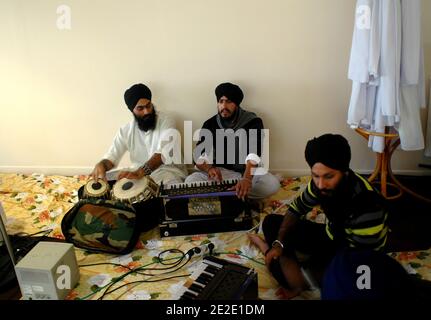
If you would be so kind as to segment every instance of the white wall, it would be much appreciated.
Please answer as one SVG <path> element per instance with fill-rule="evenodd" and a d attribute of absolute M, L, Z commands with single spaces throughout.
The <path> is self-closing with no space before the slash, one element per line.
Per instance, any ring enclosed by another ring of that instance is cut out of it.
<path fill-rule="evenodd" d="M 117 129 L 132 118 L 123 101 L 123 91 L 136 81 L 146 83 L 152 90 L 154 103 L 163 111 L 172 113 L 181 127 L 184 120 L 192 120 L 194 129 L 198 129 L 203 121 L 216 112 L 214 89 L 217 84 L 227 81 L 238 83 L 246 94 L 242 106 L 261 115 L 270 131 L 270 164 L 272 170 L 281 170 L 293 175 L 309 172 L 302 153 L 307 139 L 328 132 L 341 133 L 349 139 L 353 150 L 352 168 L 370 171 L 374 166 L 374 155 L 366 146 L 365 140 L 348 128 L 346 121 L 351 83 L 346 77 L 352 36 L 355 0 L 216 0 L 126 0 L 59 1 L 47 0 L 1 0 L 0 5 L 0 171 L 62 173 L 87 173 L 106 151 Z M 422 161 L 422 152 L 408 152 L 396 151 L 391 167 L 401 173 L 421 172 L 417 165 Z M 427 75 L 431 75 L 431 0 L 423 0 L 423 25 Z M 63 3 L 71 8 L 71 30 L 58 30 L 56 8 Z"/>

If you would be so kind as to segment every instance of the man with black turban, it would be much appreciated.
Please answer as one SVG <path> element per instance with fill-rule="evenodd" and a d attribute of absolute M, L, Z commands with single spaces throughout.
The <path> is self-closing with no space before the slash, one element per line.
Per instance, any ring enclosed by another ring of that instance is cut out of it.
<path fill-rule="evenodd" d="M 167 139 L 161 139 L 169 134 L 169 130 L 175 129 L 175 122 L 165 114 L 156 111 L 152 99 L 152 94 L 150 90 L 146 85 L 140 83 L 132 86 L 124 92 L 124 99 L 128 109 L 132 112 L 134 119 L 122 127 L 118 131 L 110 148 L 101 161 L 97 163 L 91 175 L 96 181 L 99 177 L 106 180 L 106 172 L 112 177 L 110 180 L 114 180 L 123 178 L 134 179 L 140 179 L 146 175 L 149 175 L 159 184 L 179 183 L 183 181 L 186 175 L 185 169 L 182 165 L 176 164 L 164 164 L 164 157 L 161 155 Z M 126 170 L 117 171 L 112 169 L 118 165 L 122 157 L 126 151 L 129 151 L 132 166 Z"/>
<path fill-rule="evenodd" d="M 292 297 L 298 294 L 307 287 L 305 277 L 298 259 L 298 252 L 304 253 L 311 256 L 307 263 L 312 269 L 322 271 L 339 249 L 344 248 L 351 248 L 355 250 L 371 250 L 382 251 L 385 247 L 388 229 L 386 223 L 387 214 L 384 199 L 365 178 L 354 172 L 349 167 L 351 152 L 350 147 L 346 139 L 340 135 L 334 134 L 326 134 L 308 141 L 305 151 L 305 158 L 311 169 L 312 178 L 304 191 L 291 203 L 285 216 L 270 214 L 264 220 L 262 225 L 265 241 L 257 235 L 249 235 L 250 240 L 260 248 L 265 254 L 265 261 L 267 266 L 279 283 L 283 286 L 288 297 Z M 305 219 L 305 215 L 319 204 L 326 215 L 326 224 L 316 223 Z"/>
<path fill-rule="evenodd" d="M 240 87 L 231 83 L 222 83 L 216 87 L 215 92 L 217 103 L 218 113 L 209 119 L 205 121 L 200 132 L 200 139 L 195 149 L 194 156 L 196 167 L 199 171 L 191 174 L 186 178 L 185 183 L 191 183 L 211 180 L 215 181 L 230 180 L 239 180 L 235 187 L 238 198 L 246 198 L 262 199 L 278 191 L 280 185 L 277 178 L 265 170 L 256 170 L 264 165 L 261 158 L 263 147 L 262 137 L 264 128 L 262 120 L 255 113 L 244 110 L 240 106 L 244 96 Z"/>

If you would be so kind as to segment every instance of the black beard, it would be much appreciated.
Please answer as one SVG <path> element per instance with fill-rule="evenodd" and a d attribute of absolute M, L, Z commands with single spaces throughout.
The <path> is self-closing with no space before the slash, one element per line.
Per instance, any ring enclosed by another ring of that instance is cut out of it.
<path fill-rule="evenodd" d="M 328 199 L 343 199 L 346 195 L 347 187 L 347 175 L 345 174 L 338 185 L 337 185 L 335 189 L 329 190 L 326 189 L 320 190 L 320 194 L 323 198 Z M 326 192 L 326 194 L 323 194 L 322 191 Z"/>
<path fill-rule="evenodd" d="M 155 128 L 156 122 L 156 114 L 154 110 L 151 114 L 148 114 L 144 116 L 139 117 L 134 114 L 133 114 L 138 124 L 139 129 L 144 131 L 145 132 L 149 131 L 147 130 L 152 130 Z"/>
<path fill-rule="evenodd" d="M 233 127 L 237 120 L 239 112 L 237 107 L 234 112 L 228 117 L 223 117 L 221 114 L 221 112 L 219 112 L 220 119 L 222 123 L 223 127 L 228 128 Z"/>

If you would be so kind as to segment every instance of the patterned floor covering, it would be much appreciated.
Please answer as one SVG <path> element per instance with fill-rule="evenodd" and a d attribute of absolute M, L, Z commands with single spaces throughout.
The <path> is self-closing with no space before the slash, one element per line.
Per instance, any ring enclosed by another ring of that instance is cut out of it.
<path fill-rule="evenodd" d="M 164 268 L 157 256 L 164 250 L 174 248 L 185 252 L 195 246 L 203 245 L 212 242 L 220 258 L 240 263 L 258 272 L 259 298 L 267 300 L 285 299 L 282 290 L 266 269 L 262 253 L 254 246 L 250 244 L 245 231 L 162 238 L 160 238 L 158 227 L 141 235 L 140 240 L 132 253 L 124 256 L 91 253 L 77 248 L 76 254 L 80 270 L 80 280 L 67 299 L 109 299 L 131 299 L 135 300 L 164 299 L 176 299 L 181 288 L 188 279 L 187 275 L 197 268 L 201 257 L 193 257 L 189 263 L 177 271 L 169 273 L 164 270 L 148 270 L 148 268 Z M 86 183 L 87 176 L 46 176 L 42 174 L 25 175 L 0 173 L 0 199 L 6 212 L 8 233 L 13 234 L 34 234 L 45 230 L 52 237 L 63 238 L 60 225 L 63 215 L 78 201 L 77 190 Z M 289 203 L 308 183 L 310 177 L 282 178 L 280 191 L 266 201 L 264 209 L 260 214 L 260 220 L 268 213 L 284 214 Z M 416 252 L 399 252 L 390 254 L 402 264 L 409 272 L 427 280 L 431 280 L 431 250 Z M 322 223 L 325 215 L 316 208 L 307 215 L 309 219 Z M 318 290 L 305 292 L 295 299 L 319 299 L 320 295 Z M 140 267 L 144 274 L 133 272 L 124 276 L 129 270 Z M 178 255 L 172 254 L 164 259 L 177 259 Z M 100 263 L 115 263 L 116 265 Z"/>

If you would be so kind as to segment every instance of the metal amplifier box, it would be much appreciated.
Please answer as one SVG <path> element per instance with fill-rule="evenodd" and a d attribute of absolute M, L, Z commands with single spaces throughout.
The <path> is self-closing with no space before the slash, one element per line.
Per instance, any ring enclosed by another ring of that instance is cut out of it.
<path fill-rule="evenodd" d="M 75 254 L 74 246 L 69 243 L 49 242 L 41 241 L 25 256 L 21 259 L 15 267 L 15 270 L 23 298 L 26 300 L 63 300 L 74 286 L 76 285 L 79 279 L 79 271 Z"/>

